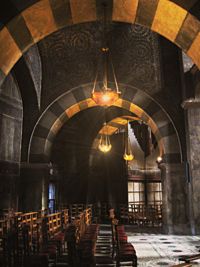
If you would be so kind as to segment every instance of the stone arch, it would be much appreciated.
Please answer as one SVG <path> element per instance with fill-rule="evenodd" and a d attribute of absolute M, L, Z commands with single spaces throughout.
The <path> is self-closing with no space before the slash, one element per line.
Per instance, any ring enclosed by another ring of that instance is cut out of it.
<path fill-rule="evenodd" d="M 51 104 L 44 112 L 39 119 L 34 129 L 30 143 L 29 150 L 29 162 L 48 162 L 49 160 L 52 145 L 55 137 L 64 124 L 73 116 L 79 112 L 86 109 L 91 108 L 96 106 L 96 103 L 91 99 L 91 95 L 93 84 L 87 84 L 75 88 L 62 95 Z M 132 87 L 119 84 L 120 91 L 122 92 L 120 99 L 113 105 L 122 108 L 135 114 L 150 126 L 157 140 L 160 152 L 165 162 L 174 163 L 182 162 L 182 155 L 180 141 L 175 127 L 172 121 L 162 107 L 146 94 L 142 91 Z"/>
<path fill-rule="evenodd" d="M 0 32 L 0 85 L 6 76 L 17 61 L 28 48 L 50 34 L 66 26 L 74 24 L 95 21 L 99 20 L 102 16 L 98 1 L 94 0 L 87 0 L 81 1 L 73 0 L 69 1 L 57 0 L 43 0 L 37 2 L 23 11 L 9 22 Z M 128 23 L 137 23 L 146 27 L 165 37 L 177 45 L 191 57 L 198 67 L 200 67 L 200 21 L 188 12 L 185 1 L 180 1 L 180 6 L 173 1 L 165 0 L 148 1 L 140 0 L 113 0 L 110 9 L 110 17 L 112 21 Z"/>

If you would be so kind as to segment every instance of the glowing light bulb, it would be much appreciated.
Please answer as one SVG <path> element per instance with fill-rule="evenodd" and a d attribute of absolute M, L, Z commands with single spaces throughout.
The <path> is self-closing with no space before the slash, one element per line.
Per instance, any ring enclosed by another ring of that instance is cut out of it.
<path fill-rule="evenodd" d="M 110 142 L 109 136 L 107 135 L 101 135 L 100 141 L 98 147 L 101 152 L 106 153 L 110 151 L 112 147 L 111 143 Z"/>
<path fill-rule="evenodd" d="M 133 154 L 132 153 L 130 154 L 124 154 L 123 156 L 124 160 L 129 161 L 133 160 L 134 158 Z"/>
<path fill-rule="evenodd" d="M 162 157 L 160 156 L 157 157 L 157 162 L 160 163 L 162 162 Z"/>
<path fill-rule="evenodd" d="M 128 134 L 128 121 L 127 121 L 125 140 L 125 149 L 124 154 L 123 156 L 124 160 L 129 161 L 133 160 L 134 158 L 131 148 L 130 140 Z"/>
<path fill-rule="evenodd" d="M 106 93 L 105 92 L 102 96 L 102 101 L 106 103 L 108 103 L 109 100 L 110 102 L 111 97 Z"/>
<path fill-rule="evenodd" d="M 105 89 L 107 90 L 100 91 L 96 91 L 92 93 L 92 98 L 96 103 L 97 105 L 104 106 L 110 106 L 114 104 L 114 102 L 116 102 L 119 97 L 119 93 L 109 88 Z"/>

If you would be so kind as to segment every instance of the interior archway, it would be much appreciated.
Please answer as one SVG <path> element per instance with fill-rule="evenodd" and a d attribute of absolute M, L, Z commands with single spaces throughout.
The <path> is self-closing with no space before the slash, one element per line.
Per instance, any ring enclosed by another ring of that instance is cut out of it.
<path fill-rule="evenodd" d="M 91 98 L 92 84 L 87 84 L 64 94 L 51 104 L 42 115 L 38 121 L 32 134 L 29 150 L 29 161 L 32 162 L 48 162 L 50 157 L 51 149 L 54 138 L 67 120 L 79 112 L 88 108 L 96 107 L 96 103 Z M 120 99 L 114 103 L 114 106 L 127 110 L 136 115 L 149 125 L 157 140 L 160 152 L 166 162 L 182 162 L 182 153 L 178 135 L 173 123 L 173 122 L 165 111 L 145 93 L 139 90 L 126 86 L 119 86 L 122 94 Z M 148 115 L 148 105 L 154 105 L 158 108 L 154 110 L 155 114 Z M 81 99 L 77 100 L 74 95 L 78 90 L 80 93 Z"/>
<path fill-rule="evenodd" d="M 81 4 L 75 0 L 67 2 L 58 0 L 53 2 L 44 0 L 36 3 L 24 10 L 18 15 L 10 21 L 7 24 L 0 32 L 0 83 L 2 83 L 5 77 L 17 61 L 28 48 L 50 34 L 68 25 L 99 20 L 103 14 L 95 0 L 82 1 Z M 154 2 L 141 0 L 133 1 L 114 0 L 109 8 L 110 17 L 112 21 L 131 23 L 137 23 L 147 27 L 165 37 L 177 45 L 191 57 L 198 67 L 200 66 L 199 42 L 200 36 L 199 32 L 200 26 L 200 21 L 187 10 L 190 6 L 183 1 L 179 1 L 179 6 L 175 1 L 163 0 L 159 0 Z M 19 29 L 23 33 L 19 35 Z"/>

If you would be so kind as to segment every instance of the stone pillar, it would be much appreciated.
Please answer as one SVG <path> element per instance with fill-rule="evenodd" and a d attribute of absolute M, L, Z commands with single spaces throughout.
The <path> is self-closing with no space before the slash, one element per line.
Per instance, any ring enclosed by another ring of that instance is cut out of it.
<path fill-rule="evenodd" d="M 188 212 L 187 185 L 186 177 L 185 172 L 185 164 L 171 164 L 163 163 L 158 166 L 161 170 L 161 175 L 163 195 L 163 212 L 162 210 L 163 218 L 163 232 L 167 234 L 190 234 L 190 228 Z"/>
<path fill-rule="evenodd" d="M 23 164 L 21 168 L 21 172 L 19 186 L 18 191 L 19 189 L 19 210 L 22 211 L 28 212 L 29 211 L 37 211 L 41 209 L 47 208 L 48 204 L 48 194 L 49 172 L 49 168 L 47 164 L 30 164 L 26 163 L 28 164 Z"/>
<path fill-rule="evenodd" d="M 186 130 L 187 144 L 187 156 L 189 164 L 189 177 L 191 189 L 191 198 L 192 222 L 192 234 L 200 234 L 200 99 L 189 99 L 183 103 L 182 107 L 186 110 L 187 124 Z"/>
<path fill-rule="evenodd" d="M 4 161 L 0 161 L 0 210 L 5 209 L 12 209 L 16 211 L 18 210 L 18 200 L 17 187 L 19 176 L 19 163 L 8 162 Z"/>

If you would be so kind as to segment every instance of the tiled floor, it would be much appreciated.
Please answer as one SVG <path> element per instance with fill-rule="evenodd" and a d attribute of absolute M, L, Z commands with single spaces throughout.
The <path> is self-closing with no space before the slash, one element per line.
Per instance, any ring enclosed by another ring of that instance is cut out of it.
<path fill-rule="evenodd" d="M 200 236 L 191 236 L 169 235 L 156 234 L 142 233 L 134 233 L 130 232 L 130 229 L 127 229 L 128 241 L 132 243 L 136 250 L 138 258 L 138 266 L 143 267 L 143 266 L 148 267 L 169 266 L 180 263 L 178 259 L 180 255 L 198 254 L 200 245 Z M 193 261 L 193 266 L 200 266 L 200 260 Z"/>
<path fill-rule="evenodd" d="M 182 255 L 196 254 L 199 253 L 200 245 L 200 236 L 195 236 L 165 235 L 161 234 L 158 228 L 150 229 L 139 228 L 135 228 L 132 226 L 126 226 L 125 229 L 128 236 L 128 242 L 131 242 L 135 247 L 138 259 L 138 267 L 146 267 L 171 266 L 180 263 L 178 258 Z M 112 242 L 111 229 L 110 225 L 100 225 L 100 229 L 97 241 L 95 257 L 96 261 L 96 267 L 115 267 L 116 265 L 115 261 L 112 258 Z M 62 255 L 64 256 L 58 258 L 57 267 L 71 267 L 67 263 L 67 254 Z M 200 260 L 194 261 L 192 266 L 200 266 Z M 124 262 L 121 266 L 127 267 L 132 265 Z M 49 264 L 49 267 L 53 267 L 55 265 Z"/>

